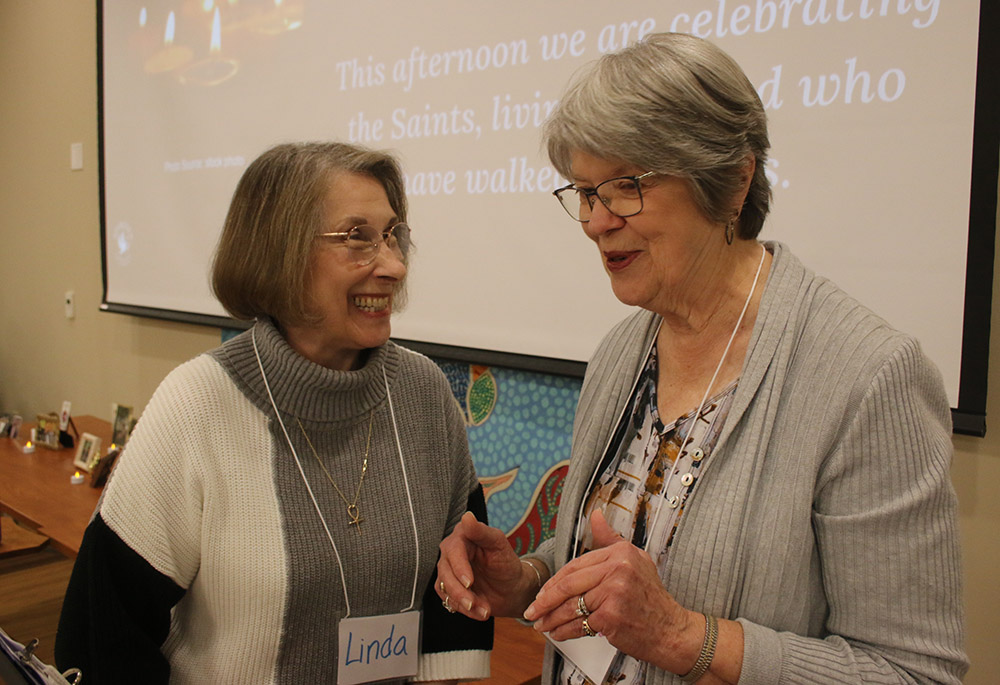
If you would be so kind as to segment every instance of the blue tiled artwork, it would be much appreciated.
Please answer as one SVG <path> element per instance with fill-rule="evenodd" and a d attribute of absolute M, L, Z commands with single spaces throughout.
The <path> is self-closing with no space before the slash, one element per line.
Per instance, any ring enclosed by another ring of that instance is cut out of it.
<path fill-rule="evenodd" d="M 518 553 L 528 552 L 553 533 L 556 507 L 569 458 L 573 417 L 581 386 L 581 379 L 498 367 L 481 366 L 435 359 L 448 378 L 454 395 L 466 420 L 470 448 L 477 472 L 486 492 L 490 524 L 505 531 Z"/>

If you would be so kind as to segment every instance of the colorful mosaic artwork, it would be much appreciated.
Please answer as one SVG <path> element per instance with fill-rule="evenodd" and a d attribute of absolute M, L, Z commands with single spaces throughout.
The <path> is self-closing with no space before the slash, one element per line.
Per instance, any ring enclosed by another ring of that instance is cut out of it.
<path fill-rule="evenodd" d="M 520 554 L 530 551 L 554 533 L 556 511 L 569 459 L 573 417 L 580 390 L 580 379 L 495 367 L 480 366 L 435 359 L 448 378 L 456 400 L 466 420 L 471 453 L 486 494 L 490 523 L 504 531 L 515 550 Z"/>

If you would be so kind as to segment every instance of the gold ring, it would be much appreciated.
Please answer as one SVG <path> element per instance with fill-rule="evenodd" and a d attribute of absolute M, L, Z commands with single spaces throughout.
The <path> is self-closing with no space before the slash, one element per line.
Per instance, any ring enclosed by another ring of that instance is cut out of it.
<path fill-rule="evenodd" d="M 577 616 L 586 617 L 590 615 L 590 611 L 588 609 L 583 596 L 582 593 L 578 598 L 577 607 L 575 612 Z"/>
<path fill-rule="evenodd" d="M 450 597 L 446 595 L 446 596 L 442 602 L 443 607 L 450 613 L 454 613 L 456 610 L 451 606 L 449 601 Z"/>
<path fill-rule="evenodd" d="M 585 617 L 582 622 L 584 633 L 588 636 L 593 637 L 599 634 L 593 630 L 589 624 L 588 620 L 589 619 Z"/>
<path fill-rule="evenodd" d="M 439 583 L 439 587 L 442 593 L 446 593 L 444 581 L 440 581 Z"/>

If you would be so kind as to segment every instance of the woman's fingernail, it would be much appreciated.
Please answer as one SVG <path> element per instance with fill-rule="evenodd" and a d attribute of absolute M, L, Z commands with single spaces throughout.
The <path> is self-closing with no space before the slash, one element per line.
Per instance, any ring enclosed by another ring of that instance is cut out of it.
<path fill-rule="evenodd" d="M 463 600 L 463 606 L 465 607 L 466 611 L 471 611 L 473 604 L 472 600 L 468 598 L 467 598 Z"/>
<path fill-rule="evenodd" d="M 461 581 L 464 587 L 467 589 L 471 587 L 472 582 L 468 577 L 464 576 L 462 576 Z"/>
<path fill-rule="evenodd" d="M 535 611 L 533 603 L 525 611 L 523 615 L 524 619 L 529 621 L 533 621 L 535 617 Z"/>
<path fill-rule="evenodd" d="M 486 620 L 489 616 L 489 612 L 487 608 L 483 607 L 484 608 L 481 608 L 479 612 L 483 620 Z"/>

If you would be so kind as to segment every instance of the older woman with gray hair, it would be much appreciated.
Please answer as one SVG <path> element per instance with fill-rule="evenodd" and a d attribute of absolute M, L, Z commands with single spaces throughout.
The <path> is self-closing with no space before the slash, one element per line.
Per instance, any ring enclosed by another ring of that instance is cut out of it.
<path fill-rule="evenodd" d="M 783 244 L 756 240 L 768 211 L 770 191 L 764 168 L 769 144 L 765 113 L 754 87 L 731 57 L 706 41 L 684 35 L 661 33 L 601 59 L 575 81 L 544 128 L 551 162 L 571 183 L 554 193 L 596 246 L 616 297 L 639 309 L 608 333 L 589 363 L 577 410 L 570 468 L 561 495 L 556 535 L 519 560 L 499 532 L 467 516 L 443 543 L 438 569 L 438 593 L 469 616 L 522 615 L 557 646 L 546 651 L 543 683 L 724 683 L 959 682 L 966 670 L 956 499 L 948 477 L 952 451 L 949 407 L 940 375 L 911 336 L 898 332 L 828 281 L 806 269 Z"/>

